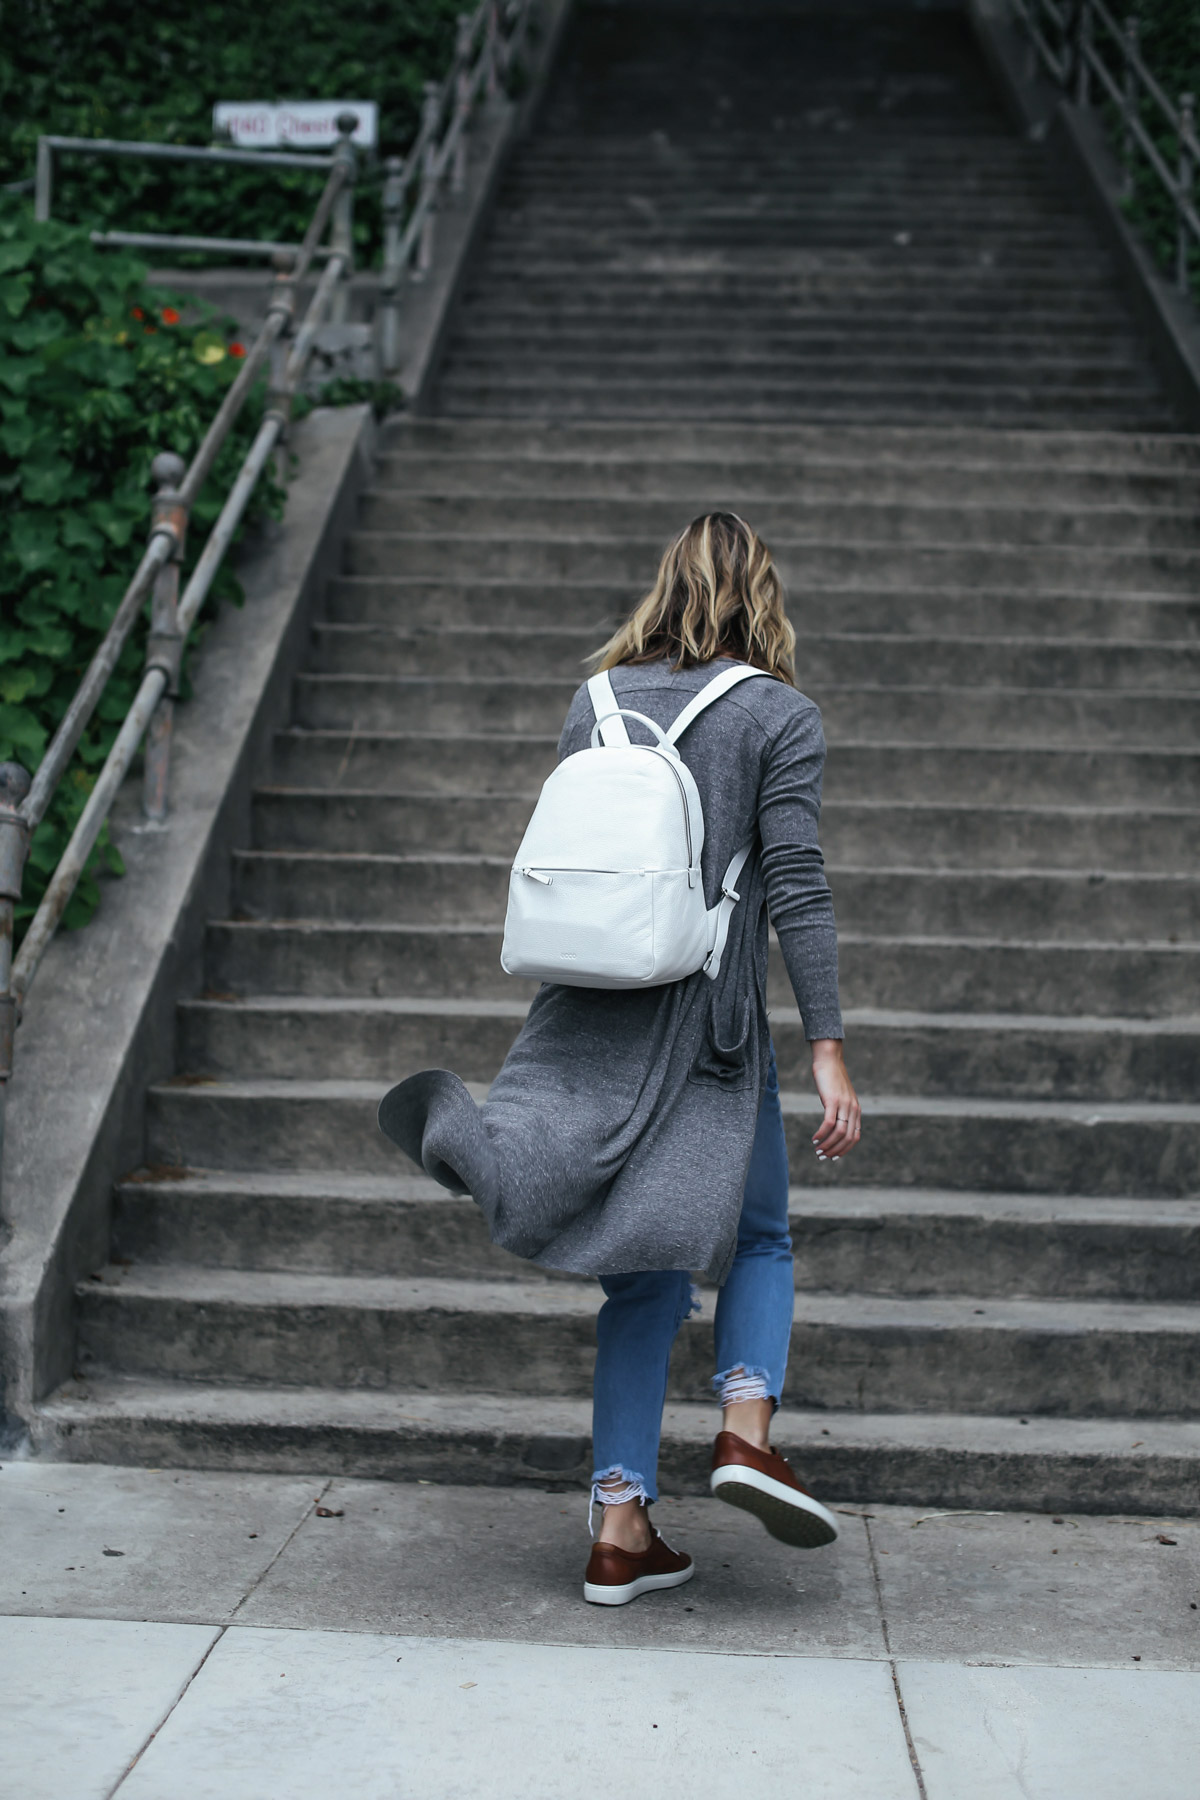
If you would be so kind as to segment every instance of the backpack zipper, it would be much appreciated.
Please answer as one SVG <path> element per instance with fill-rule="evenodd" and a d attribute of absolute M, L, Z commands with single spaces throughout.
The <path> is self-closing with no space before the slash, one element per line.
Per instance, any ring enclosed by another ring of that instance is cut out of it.
<path fill-rule="evenodd" d="M 663 755 L 662 759 L 670 769 L 678 787 L 683 813 L 687 851 L 687 860 L 689 877 L 693 871 L 693 838 L 686 792 L 682 779 L 671 757 Z M 552 876 L 527 866 L 516 866 L 515 872 L 548 887 L 552 884 Z M 632 873 L 645 874 L 646 870 L 589 870 L 588 873 Z"/>

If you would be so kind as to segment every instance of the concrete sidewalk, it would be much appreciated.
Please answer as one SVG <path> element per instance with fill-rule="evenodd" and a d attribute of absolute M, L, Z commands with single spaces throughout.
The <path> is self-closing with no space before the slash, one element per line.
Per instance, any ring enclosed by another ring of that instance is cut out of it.
<path fill-rule="evenodd" d="M 1200 1521 L 846 1509 L 839 1545 L 805 1556 L 773 1543 L 752 1520 L 707 1500 L 663 1500 L 659 1526 L 698 1560 L 694 1583 L 611 1612 L 581 1602 L 585 1506 L 578 1494 L 15 1462 L 0 1469 L 0 1769 L 13 1800 L 302 1800 L 308 1795 L 350 1800 L 554 1800 L 603 1787 L 634 1800 L 749 1800 L 789 1793 L 830 1800 L 1196 1800 L 1200 1782 Z"/>

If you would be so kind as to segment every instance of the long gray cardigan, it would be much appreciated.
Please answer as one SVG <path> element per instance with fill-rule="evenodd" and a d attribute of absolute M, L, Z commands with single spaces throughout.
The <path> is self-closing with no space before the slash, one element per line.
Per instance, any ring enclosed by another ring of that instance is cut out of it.
<path fill-rule="evenodd" d="M 380 1108 L 380 1124 L 427 1172 L 452 1191 L 471 1193 L 485 1215 L 493 1242 L 544 1267 L 595 1275 L 650 1269 L 692 1269 L 723 1282 L 733 1259 L 740 1207 L 769 1053 L 766 994 L 769 909 L 809 1039 L 842 1036 L 833 909 L 817 837 L 825 746 L 818 708 L 802 694 L 773 679 L 744 681 L 701 715 L 679 743 L 703 801 L 706 834 L 702 862 L 707 902 L 715 905 L 722 874 L 740 845 L 756 830 L 758 846 L 743 874 L 720 975 L 715 982 L 701 972 L 666 986 L 620 992 L 544 984 L 482 1108 L 455 1075 L 427 1070 L 393 1088 Z M 723 664 L 679 672 L 659 662 L 611 671 L 617 701 L 667 726 Z M 571 703 L 560 742 L 559 759 L 587 746 L 595 716 L 584 686 Z M 632 741 L 652 741 L 645 728 L 626 720 Z"/>

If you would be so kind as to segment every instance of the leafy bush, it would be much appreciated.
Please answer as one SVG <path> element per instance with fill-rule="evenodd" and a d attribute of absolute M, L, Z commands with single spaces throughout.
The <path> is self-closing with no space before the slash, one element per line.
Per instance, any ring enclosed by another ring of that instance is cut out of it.
<path fill-rule="evenodd" d="M 33 225 L 24 206 L 0 205 L 0 760 L 16 760 L 34 770 L 117 606 L 145 546 L 150 514 L 150 463 L 165 448 L 190 458 L 237 371 L 242 347 L 221 331 L 183 326 L 179 300 L 145 287 L 145 268 L 130 256 L 93 249 L 84 231 L 58 224 Z M 32 914 L 142 678 L 145 625 L 130 641 L 32 846 L 19 918 Z M 244 409 L 193 512 L 188 567 L 193 563 L 262 416 L 262 390 Z M 65 917 L 67 925 L 83 924 L 98 900 L 95 871 L 103 857 L 119 869 L 114 850 L 102 841 Z M 283 492 L 268 473 L 254 498 L 257 511 L 279 514 Z M 223 569 L 209 602 L 241 595 L 234 578 Z"/>
<path fill-rule="evenodd" d="M 416 130 L 424 81 L 442 77 L 452 54 L 456 15 L 471 0 L 281 0 L 258 8 L 217 0 L 178 10 L 147 7 L 138 0 L 7 0 L 0 57 L 0 182 L 30 175 L 39 133 L 207 143 L 214 101 L 340 98 L 375 100 L 380 107 L 382 154 L 404 151 Z M 224 169 L 67 157 L 56 172 L 55 216 L 114 228 L 264 237 L 294 241 L 303 234 L 321 185 L 317 173 Z M 379 249 L 379 187 L 367 185 L 356 201 L 356 248 L 365 262 Z"/>
<path fill-rule="evenodd" d="M 1140 22 L 1142 55 L 1174 105 L 1182 92 L 1192 92 L 1200 105 L 1200 0 L 1142 0 L 1142 5 L 1119 12 L 1136 11 Z M 1174 270 L 1176 251 L 1175 211 L 1160 181 L 1139 150 L 1133 158 L 1133 194 L 1126 208 L 1131 218 L 1142 229 L 1163 269 Z M 1158 107 L 1145 102 L 1142 115 L 1144 124 L 1173 174 L 1177 166 L 1179 146 L 1176 134 L 1169 130 Z M 1190 262 L 1194 292 L 1200 293 L 1200 253 L 1193 247 Z M 1119 132 L 1119 120 L 1110 116 L 1110 124 Z"/>

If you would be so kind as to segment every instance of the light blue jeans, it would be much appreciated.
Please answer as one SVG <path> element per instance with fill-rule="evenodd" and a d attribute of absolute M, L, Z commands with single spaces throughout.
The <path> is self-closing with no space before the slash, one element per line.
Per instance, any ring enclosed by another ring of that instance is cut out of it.
<path fill-rule="evenodd" d="M 697 1304 L 688 1271 L 648 1271 L 600 1278 L 606 1299 L 598 1315 L 593 1414 L 593 1501 L 657 1500 L 657 1463 L 671 1347 L 678 1330 Z M 792 1245 L 788 1229 L 788 1164 L 774 1055 L 772 1051 L 745 1187 L 734 1263 L 716 1302 L 714 1329 L 717 1372 L 712 1383 L 723 1402 L 781 1395 L 787 1363 L 794 1302 Z"/>

